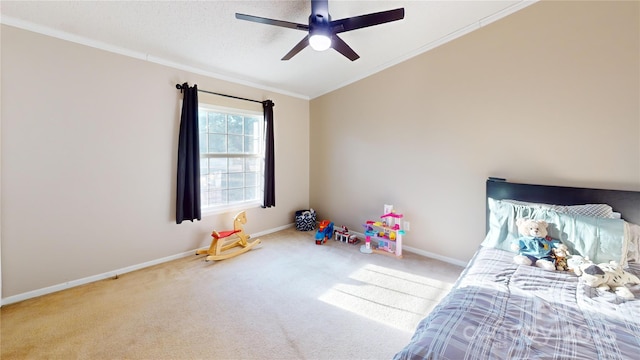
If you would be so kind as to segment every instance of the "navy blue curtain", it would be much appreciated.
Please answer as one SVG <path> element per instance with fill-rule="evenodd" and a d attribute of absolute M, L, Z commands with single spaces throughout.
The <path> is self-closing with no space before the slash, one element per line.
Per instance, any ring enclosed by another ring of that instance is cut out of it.
<path fill-rule="evenodd" d="M 183 96 L 183 100 L 179 136 L 177 174 L 176 224 L 180 224 L 184 220 L 201 220 L 200 181 L 199 160 L 200 162 L 199 145 L 198 112 L 198 95 L 197 84 L 190 88 L 187 83 L 183 83 L 181 90 Z"/>
<path fill-rule="evenodd" d="M 275 207 L 275 172 L 274 149 L 274 128 L 273 109 L 274 103 L 270 100 L 263 101 L 263 112 L 265 124 L 265 157 L 264 180 L 265 181 L 264 188 L 264 193 L 263 208 Z"/>

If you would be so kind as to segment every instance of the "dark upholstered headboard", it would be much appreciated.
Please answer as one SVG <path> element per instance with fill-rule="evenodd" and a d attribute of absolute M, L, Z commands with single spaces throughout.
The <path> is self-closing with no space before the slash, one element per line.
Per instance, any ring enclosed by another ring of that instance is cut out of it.
<path fill-rule="evenodd" d="M 486 197 L 498 200 L 506 199 L 510 199 L 533 202 L 562 205 L 601 204 L 607 204 L 613 207 L 613 211 L 618 212 L 622 214 L 622 218 L 629 222 L 640 225 L 640 191 L 635 191 L 613 190 L 555 186 L 512 183 L 508 182 L 504 179 L 494 178 L 489 178 L 486 182 Z M 486 226 L 487 232 L 489 227 L 489 210 L 487 205 L 486 216 Z"/>

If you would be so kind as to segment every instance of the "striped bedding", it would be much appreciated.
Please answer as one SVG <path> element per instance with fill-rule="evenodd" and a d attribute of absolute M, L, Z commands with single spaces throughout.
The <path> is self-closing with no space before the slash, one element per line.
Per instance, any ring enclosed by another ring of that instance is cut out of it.
<path fill-rule="evenodd" d="M 579 282 L 577 276 L 567 272 L 549 272 L 530 266 L 518 266 L 512 262 L 513 254 L 503 250 L 481 247 L 456 283 L 453 289 L 431 313 L 419 323 L 410 343 L 395 355 L 395 359 L 634 359 L 640 358 L 640 284 L 629 287 L 637 299 L 626 301 L 611 293 L 589 287 Z M 632 263 L 628 270 L 640 276 L 640 264 Z"/>

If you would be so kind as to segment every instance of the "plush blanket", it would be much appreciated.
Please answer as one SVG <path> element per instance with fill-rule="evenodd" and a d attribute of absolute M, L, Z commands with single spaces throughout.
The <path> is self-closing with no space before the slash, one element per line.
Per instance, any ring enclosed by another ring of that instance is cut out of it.
<path fill-rule="evenodd" d="M 582 283 L 572 272 L 547 271 L 531 266 L 515 265 L 512 260 L 514 254 L 507 251 L 490 248 L 480 248 L 451 291 L 432 313 L 420 322 L 409 344 L 395 355 L 395 359 L 613 359 L 637 359 L 640 352 L 640 285 L 628 286 L 637 299 L 625 300 L 612 293 L 592 288 Z M 640 265 L 632 262 L 628 271 L 640 275 Z"/>

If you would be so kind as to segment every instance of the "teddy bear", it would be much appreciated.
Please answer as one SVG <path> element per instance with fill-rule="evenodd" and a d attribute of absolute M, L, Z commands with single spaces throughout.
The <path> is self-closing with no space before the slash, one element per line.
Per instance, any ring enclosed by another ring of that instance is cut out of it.
<path fill-rule="evenodd" d="M 533 265 L 549 271 L 556 270 L 556 260 L 553 255 L 553 249 L 559 249 L 563 254 L 569 249 L 558 240 L 550 238 L 547 231 L 548 224 L 543 220 L 536 220 L 521 218 L 517 218 L 516 223 L 519 232 L 522 236 L 511 246 L 512 250 L 519 253 L 513 258 L 515 263 L 523 265 Z"/>
<path fill-rule="evenodd" d="M 634 294 L 624 285 L 629 284 L 640 284 L 640 279 L 635 275 L 624 270 L 621 265 L 614 261 L 607 263 L 595 264 L 586 258 L 582 258 L 578 256 L 572 256 L 571 263 L 576 265 L 573 269 L 574 273 L 580 277 L 582 281 L 591 287 L 597 288 L 606 291 L 612 291 L 617 295 L 627 300 L 634 299 Z"/>

